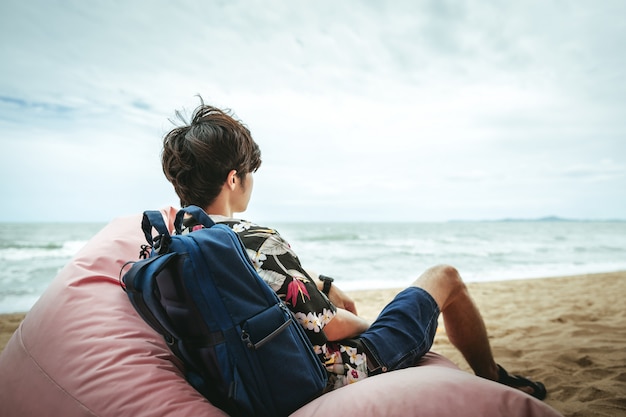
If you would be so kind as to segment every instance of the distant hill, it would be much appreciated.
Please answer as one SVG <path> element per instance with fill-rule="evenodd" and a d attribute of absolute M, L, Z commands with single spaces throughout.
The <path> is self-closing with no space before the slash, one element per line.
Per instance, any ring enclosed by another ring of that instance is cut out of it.
<path fill-rule="evenodd" d="M 539 218 L 532 219 L 518 218 L 507 218 L 491 221 L 498 222 L 622 222 L 626 221 L 626 220 L 622 219 L 579 219 L 565 218 L 557 216 L 546 216 Z"/>
<path fill-rule="evenodd" d="M 579 219 L 565 218 L 557 216 L 552 215 L 538 218 L 508 218 L 488 220 L 479 220 L 485 222 L 626 222 L 626 219 Z M 453 220 L 450 222 L 459 222 L 472 221 L 474 220 Z"/>
<path fill-rule="evenodd" d="M 564 222 L 581 221 L 585 221 L 580 219 L 569 219 L 556 216 L 546 216 L 539 218 L 534 219 L 514 218 L 507 218 L 496 220 L 494 221 L 501 222 Z"/>

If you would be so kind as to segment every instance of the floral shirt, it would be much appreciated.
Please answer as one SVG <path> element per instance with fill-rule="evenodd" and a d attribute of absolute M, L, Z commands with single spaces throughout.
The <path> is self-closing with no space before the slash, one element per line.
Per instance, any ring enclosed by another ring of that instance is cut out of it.
<path fill-rule="evenodd" d="M 358 340 L 350 339 L 334 342 L 328 341 L 323 330 L 324 326 L 335 316 L 337 309 L 323 293 L 319 291 L 315 282 L 303 268 L 297 256 L 286 241 L 273 229 L 261 227 L 249 222 L 220 216 L 211 216 L 215 222 L 226 224 L 239 235 L 254 266 L 262 279 L 271 287 L 290 309 L 305 331 L 321 361 L 325 364 L 329 375 L 327 391 L 355 382 L 367 377 L 367 359 Z M 186 218 L 184 234 L 203 227 L 190 218 Z"/>

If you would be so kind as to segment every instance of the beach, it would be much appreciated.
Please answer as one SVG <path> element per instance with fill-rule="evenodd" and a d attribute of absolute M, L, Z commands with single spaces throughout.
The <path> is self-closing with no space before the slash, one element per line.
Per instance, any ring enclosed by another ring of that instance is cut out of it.
<path fill-rule="evenodd" d="M 623 304 L 626 297 L 626 271 L 619 272 L 551 278 L 472 283 L 467 284 L 471 293 L 483 314 L 496 360 L 511 373 L 520 373 L 544 382 L 548 391 L 546 402 L 567 416 L 585 417 L 626 415 L 626 309 Z M 357 301 L 358 314 L 372 321 L 399 289 L 352 291 L 348 293 Z M 441 321 L 433 349 L 469 372 L 469 368 L 461 356 L 448 341 Z M 25 314 L 0 314 L 0 346 L 2 349 Z"/>

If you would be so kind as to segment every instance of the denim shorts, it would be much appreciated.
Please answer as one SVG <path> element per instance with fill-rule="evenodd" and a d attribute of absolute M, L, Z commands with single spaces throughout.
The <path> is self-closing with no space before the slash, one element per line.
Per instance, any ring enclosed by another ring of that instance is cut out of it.
<path fill-rule="evenodd" d="M 431 349 L 438 324 L 439 307 L 431 295 L 422 288 L 414 287 L 409 287 L 398 294 L 383 310 L 379 316 L 369 329 L 361 334 L 359 338 L 368 356 L 369 368 L 369 375 L 375 375 L 380 373 L 414 366 L 419 359 Z"/>

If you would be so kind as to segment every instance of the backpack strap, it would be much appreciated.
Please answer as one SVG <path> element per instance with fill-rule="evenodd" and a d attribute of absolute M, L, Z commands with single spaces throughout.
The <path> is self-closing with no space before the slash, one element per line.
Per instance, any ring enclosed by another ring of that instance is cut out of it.
<path fill-rule="evenodd" d="M 168 249 L 171 238 L 169 231 L 163 219 L 161 212 L 152 210 L 154 211 L 146 211 L 143 213 L 142 228 L 147 241 L 157 253 L 166 253 Z M 153 238 L 152 233 L 152 228 L 156 229 L 158 235 Z"/>
<path fill-rule="evenodd" d="M 199 207 L 194 205 L 190 205 L 181 209 L 177 214 L 174 222 L 176 233 L 179 234 L 182 232 L 183 218 L 186 213 L 192 215 L 194 219 L 204 226 L 208 228 L 212 227 L 215 224 L 204 210 Z"/>

